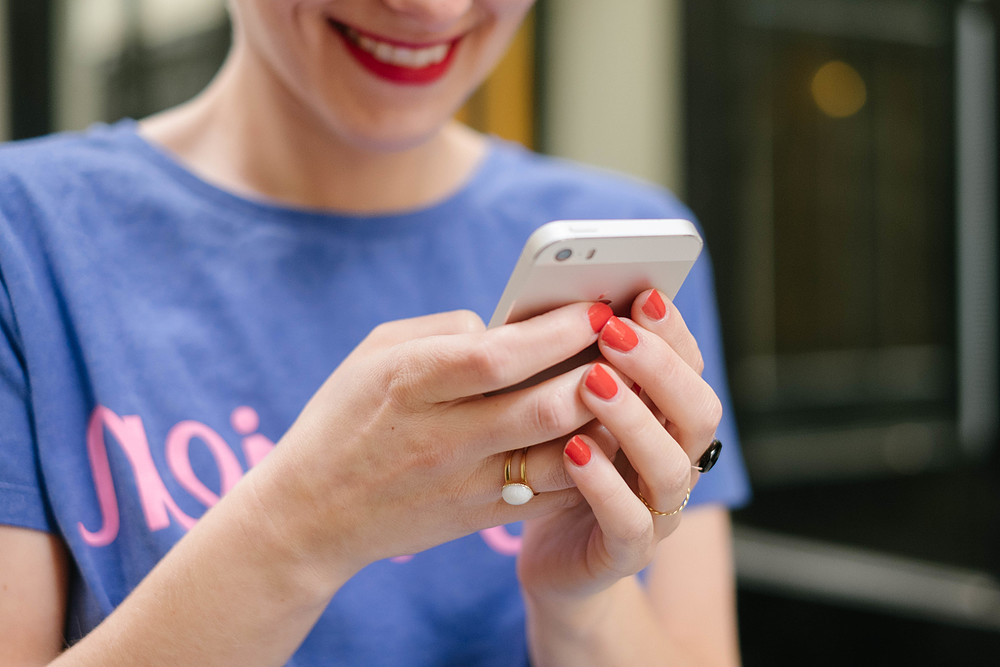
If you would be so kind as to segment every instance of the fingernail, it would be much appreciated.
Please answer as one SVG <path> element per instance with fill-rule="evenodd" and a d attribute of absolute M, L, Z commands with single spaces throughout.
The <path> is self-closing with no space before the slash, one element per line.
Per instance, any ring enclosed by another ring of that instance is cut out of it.
<path fill-rule="evenodd" d="M 601 338 L 607 345 L 620 352 L 627 352 L 634 348 L 638 343 L 638 336 L 630 327 L 617 317 L 611 317 L 601 332 Z"/>
<path fill-rule="evenodd" d="M 576 466 L 582 466 L 587 464 L 591 458 L 591 451 L 588 445 L 577 435 L 570 439 L 565 448 L 564 452 Z"/>
<path fill-rule="evenodd" d="M 605 400 L 609 400 L 615 396 L 617 392 L 617 384 L 612 376 L 599 364 L 594 364 L 588 373 L 585 380 L 585 384 L 590 391 L 599 397 Z"/>
<path fill-rule="evenodd" d="M 599 333 L 612 316 L 613 312 L 611 308 L 607 304 L 598 302 L 591 306 L 588 311 L 589 320 L 592 328 L 595 333 Z"/>
<path fill-rule="evenodd" d="M 642 312 L 647 316 L 653 320 L 660 320 L 666 315 L 666 307 L 658 291 L 654 289 L 648 296 L 642 308 Z"/>

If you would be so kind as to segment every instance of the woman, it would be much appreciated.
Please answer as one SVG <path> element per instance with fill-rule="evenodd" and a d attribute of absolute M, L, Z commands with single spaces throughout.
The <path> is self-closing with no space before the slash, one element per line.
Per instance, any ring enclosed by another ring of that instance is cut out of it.
<path fill-rule="evenodd" d="M 460 664 L 495 665 L 729 664 L 737 661 L 727 507 L 747 494 L 730 421 L 719 424 L 723 388 L 708 266 L 697 266 L 675 306 L 652 289 L 638 296 L 629 319 L 613 318 L 601 304 L 574 304 L 516 325 L 485 331 L 483 324 L 529 231 L 550 219 L 680 217 L 688 213 L 666 192 L 536 156 L 453 123 L 450 116 L 494 65 L 531 4 L 530 0 L 232 0 L 234 47 L 218 76 L 197 99 L 153 117 L 7 147 L 0 157 L 0 390 L 0 524 L 0 662 L 76 664 Z M 491 394 L 597 342 L 605 359 L 522 391 Z M 505 463 L 516 469 L 524 465 L 535 498 L 515 507 L 500 497 Z M 684 509 L 716 432 L 728 450 Z"/>

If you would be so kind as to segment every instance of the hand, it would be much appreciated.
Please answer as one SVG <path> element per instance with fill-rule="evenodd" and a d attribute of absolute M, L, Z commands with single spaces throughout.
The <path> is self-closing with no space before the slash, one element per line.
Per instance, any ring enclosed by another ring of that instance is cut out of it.
<path fill-rule="evenodd" d="M 518 324 L 487 330 L 473 313 L 457 312 L 386 324 L 377 328 L 323 384 L 274 451 L 254 472 L 258 475 L 263 507 L 273 522 L 287 528 L 288 536 L 320 569 L 336 562 L 353 572 L 374 560 L 418 551 L 484 528 L 542 515 L 580 501 L 565 473 L 537 482 L 536 490 L 546 492 L 526 505 L 514 508 L 499 500 L 505 452 L 548 440 L 577 429 L 593 418 L 577 388 L 586 369 L 581 368 L 526 389 L 489 396 L 483 394 L 515 384 L 593 344 L 611 309 L 600 305 L 607 313 L 593 325 L 588 310 L 594 304 L 574 304 Z"/>
<path fill-rule="evenodd" d="M 564 463 L 566 473 L 573 479 L 586 502 L 530 521 L 525 525 L 523 546 L 519 559 L 519 576 L 526 593 L 536 601 L 576 599 L 604 590 L 621 578 L 638 572 L 649 564 L 658 543 L 673 532 L 681 520 L 680 511 L 670 516 L 654 516 L 635 493 L 639 491 L 652 507 L 667 513 L 681 506 L 699 474 L 691 467 L 709 444 L 721 418 L 721 403 L 700 375 L 703 365 L 699 349 L 677 310 L 655 292 L 645 292 L 633 304 L 631 320 L 612 318 L 600 334 L 600 347 L 605 359 L 589 367 L 579 386 L 582 401 L 600 423 L 568 441 Z M 642 386 L 640 394 L 631 389 L 634 383 Z"/>

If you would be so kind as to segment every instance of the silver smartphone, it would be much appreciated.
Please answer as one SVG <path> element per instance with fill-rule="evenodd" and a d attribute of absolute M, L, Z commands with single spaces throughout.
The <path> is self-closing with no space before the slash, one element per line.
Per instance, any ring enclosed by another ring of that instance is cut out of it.
<path fill-rule="evenodd" d="M 608 304 L 618 316 L 628 316 L 635 296 L 653 286 L 673 300 L 703 248 L 703 242 L 692 222 L 681 219 L 649 219 L 645 220 L 579 220 L 550 222 L 537 229 L 528 239 L 489 323 L 490 327 L 521 321 L 573 302 L 600 301 Z M 509 391 L 532 385 L 594 360 L 598 354 L 595 346 L 527 380 L 501 391 Z"/>
<path fill-rule="evenodd" d="M 646 220 L 578 220 L 550 222 L 537 229 L 528 239 L 489 323 L 490 327 L 523 320 L 569 303 L 584 301 L 601 301 L 609 304 L 617 315 L 627 315 L 636 296 L 645 289 L 655 287 L 673 299 L 702 250 L 703 242 L 693 223 L 682 219 L 650 219 Z"/>

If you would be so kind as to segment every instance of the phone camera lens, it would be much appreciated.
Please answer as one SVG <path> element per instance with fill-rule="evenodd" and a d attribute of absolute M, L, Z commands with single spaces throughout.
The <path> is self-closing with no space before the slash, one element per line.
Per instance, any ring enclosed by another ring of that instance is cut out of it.
<path fill-rule="evenodd" d="M 570 258 L 572 254 L 572 250 L 568 248 L 564 248 L 556 253 L 555 258 L 558 261 L 564 261 L 569 258 Z"/>

